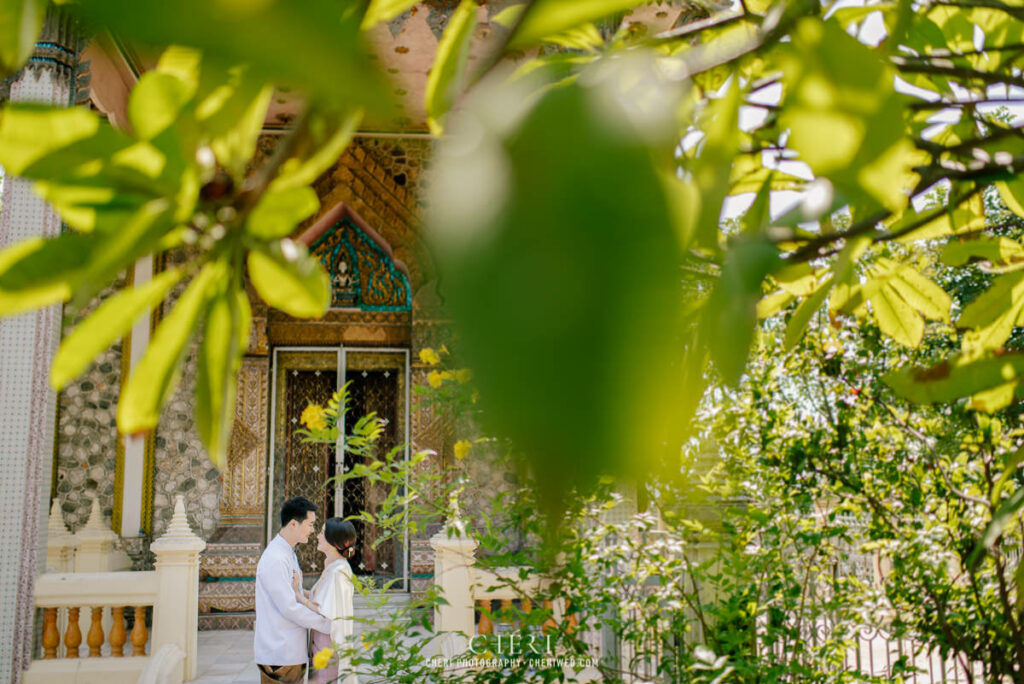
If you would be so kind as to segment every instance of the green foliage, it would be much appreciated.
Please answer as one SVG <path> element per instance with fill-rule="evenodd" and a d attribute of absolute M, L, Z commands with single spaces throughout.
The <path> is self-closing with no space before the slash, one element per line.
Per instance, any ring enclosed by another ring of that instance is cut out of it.
<path fill-rule="evenodd" d="M 481 408 L 497 434 L 514 438 L 548 490 L 542 501 L 557 508 L 554 481 L 595 482 L 602 473 L 646 472 L 686 437 L 692 408 L 715 377 L 741 383 L 756 329 L 786 318 L 785 348 L 796 349 L 820 311 L 840 326 L 856 319 L 904 349 L 943 349 L 918 368 L 901 358 L 888 371 L 892 386 L 914 401 L 970 401 L 971 410 L 995 411 L 1017 400 L 1016 357 L 1002 354 L 1022 319 L 1018 239 L 999 228 L 1021 211 L 1024 144 L 1011 114 L 993 110 L 999 86 L 1018 86 L 1024 25 L 1015 3 L 922 4 L 887 2 L 860 8 L 802 1 L 747 4 L 653 36 L 621 21 L 639 2 L 540 0 L 504 9 L 495 20 L 504 27 L 472 79 L 463 78 L 478 8 L 467 0 L 453 14 L 428 81 L 426 109 L 435 132 L 456 102 L 433 168 L 428 225 L 450 307 L 481 389 Z M 393 113 L 388 86 L 365 47 L 364 31 L 409 9 L 408 1 L 282 3 L 187 0 L 182 4 L 89 0 L 67 6 L 86 26 L 107 28 L 132 45 L 172 47 L 137 84 L 127 105 L 131 132 L 116 131 L 88 110 L 9 105 L 0 117 L 0 161 L 8 173 L 30 179 L 73 231 L 51 241 L 17 244 L 0 255 L 0 314 L 8 315 L 63 301 L 82 306 L 138 257 L 191 247 L 197 253 L 181 271 L 185 283 L 212 265 L 225 271 L 222 294 L 197 299 L 181 320 L 218 338 L 202 349 L 210 375 L 199 423 L 215 462 L 221 462 L 229 400 L 213 400 L 214 387 L 230 387 L 233 342 L 247 337 L 241 296 L 244 268 L 261 298 L 295 316 L 316 317 L 327 307 L 330 286 L 321 268 L 287 237 L 318 208 L 309 185 L 338 158 L 364 116 Z M 192 333 L 159 335 L 170 360 L 151 362 L 155 381 L 137 407 L 121 410 L 121 430 L 150 430 Z M 268 161 L 253 165 L 254 147 L 273 88 L 294 88 L 308 104 Z M 0 7 L 0 30 L 8 32 L 0 67 L 10 70 L 24 57 L 41 5 L 29 2 Z M 946 263 L 969 275 L 980 264 L 1000 278 L 970 281 L 986 294 L 958 303 L 934 278 L 941 246 Z M 744 193 L 758 193 L 736 225 L 721 229 L 723 205 Z M 800 205 L 772 218 L 773 191 L 805 191 Z M 83 354 L 63 353 L 58 385 L 83 364 Z M 885 27 L 876 44 L 863 28 L 877 17 Z M 511 55 L 523 60 L 513 74 L 493 66 Z M 803 162 L 805 169 L 777 168 L 779 160 Z"/>
<path fill-rule="evenodd" d="M 4 0 L 0 5 L 0 75 L 5 77 L 11 74 L 28 60 L 35 46 L 36 39 L 42 26 L 48 2 L 44 0 Z"/>
<path fill-rule="evenodd" d="M 152 342 L 124 388 L 118 410 L 118 427 L 127 434 L 152 430 L 178 381 L 180 367 L 198 330 L 202 327 L 195 406 L 197 427 L 214 463 L 222 464 L 229 438 L 237 367 L 249 339 L 249 303 L 243 287 L 242 263 L 248 262 L 250 280 L 269 302 L 297 316 L 320 316 L 329 302 L 329 285 L 324 270 L 291 240 L 281 240 L 319 207 L 314 192 L 304 185 L 334 160 L 292 148 L 264 167 L 256 180 L 244 178 L 264 117 L 271 90 L 246 67 L 219 68 L 204 60 L 195 50 L 175 47 L 165 51 L 156 70 L 143 75 L 128 104 L 132 135 L 117 131 L 86 108 L 53 109 L 31 105 L 9 105 L 0 117 L 0 161 L 7 171 L 32 180 L 73 230 L 49 241 L 35 240 L 13 245 L 0 254 L 0 309 L 5 315 L 66 300 L 79 307 L 142 256 L 190 248 L 195 258 L 109 300 L 69 334 L 55 359 L 50 381 L 58 389 L 84 370 L 91 358 L 130 328 L 136 317 L 160 303 L 180 280 L 189 284 L 155 331 Z M 336 153 L 351 136 L 352 117 L 340 118 L 318 109 L 307 118 L 311 136 Z"/>

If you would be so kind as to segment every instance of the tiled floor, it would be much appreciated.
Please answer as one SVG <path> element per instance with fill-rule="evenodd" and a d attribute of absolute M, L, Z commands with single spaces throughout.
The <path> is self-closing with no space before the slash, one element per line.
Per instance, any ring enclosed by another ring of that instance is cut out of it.
<path fill-rule="evenodd" d="M 253 657 L 253 631 L 199 631 L 198 636 L 198 660 L 196 684 L 260 684 L 259 675 Z"/>

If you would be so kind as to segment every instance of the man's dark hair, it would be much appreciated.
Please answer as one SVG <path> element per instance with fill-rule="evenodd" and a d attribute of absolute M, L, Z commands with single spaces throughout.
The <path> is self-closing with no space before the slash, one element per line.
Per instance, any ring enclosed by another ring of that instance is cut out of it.
<path fill-rule="evenodd" d="M 281 510 L 281 523 L 282 527 L 286 526 L 291 520 L 295 520 L 300 523 L 305 522 L 308 512 L 316 512 L 319 508 L 305 497 L 299 496 L 286 500 Z"/>

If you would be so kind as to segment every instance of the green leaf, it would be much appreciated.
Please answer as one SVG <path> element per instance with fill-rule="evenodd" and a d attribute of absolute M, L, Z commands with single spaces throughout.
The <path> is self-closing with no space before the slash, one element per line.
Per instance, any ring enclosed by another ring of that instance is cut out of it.
<path fill-rule="evenodd" d="M 270 190 L 262 195 L 247 219 L 246 230 L 257 238 L 272 239 L 288 236 L 298 224 L 316 212 L 320 205 L 316 192 L 308 186 L 300 186 L 282 190 Z"/>
<path fill-rule="evenodd" d="M 193 89 L 180 79 L 173 75 L 156 71 L 144 73 L 132 90 L 128 104 L 128 113 L 133 131 L 139 139 L 150 140 L 169 128 L 176 120 L 193 95 Z"/>
<path fill-rule="evenodd" d="M 284 239 L 266 248 L 250 251 L 247 261 L 250 278 L 261 298 L 268 304 L 298 318 L 311 318 L 323 316 L 330 303 L 330 280 L 320 263 L 309 255 L 305 247 L 289 239 Z"/>
<path fill-rule="evenodd" d="M 45 0 L 1 0 L 0 5 L 0 77 L 10 76 L 26 62 L 32 53 L 44 21 L 46 10 L 49 3 Z"/>
<path fill-rule="evenodd" d="M 832 278 L 828 278 L 815 289 L 812 294 L 803 300 L 794 312 L 787 324 L 784 340 L 784 350 L 788 352 L 794 348 L 801 338 L 814 313 L 818 311 L 831 290 Z"/>
<path fill-rule="evenodd" d="M 998 503 L 1002 491 L 1009 482 L 1016 476 L 1018 468 L 1024 460 L 1024 447 L 1004 456 L 1004 468 L 1003 473 L 993 488 L 990 498 L 993 504 Z"/>
<path fill-rule="evenodd" d="M 765 296 L 758 302 L 756 311 L 759 319 L 767 318 L 777 313 L 786 307 L 795 300 L 794 295 L 784 290 L 780 290 Z"/>
<path fill-rule="evenodd" d="M 98 236 L 96 248 L 93 257 L 83 271 L 82 277 L 83 285 L 75 291 L 75 301 L 83 305 L 119 272 L 128 267 L 141 257 L 152 252 L 160 241 L 174 225 L 173 209 L 165 199 L 156 199 L 145 204 L 122 225 L 118 230 Z"/>
<path fill-rule="evenodd" d="M 87 368 L 90 362 L 120 336 L 124 335 L 141 313 L 152 309 L 163 301 L 169 291 L 182 277 L 182 271 L 172 268 L 157 275 L 147 283 L 126 289 L 108 298 L 64 339 L 52 363 L 50 374 L 50 385 L 58 391 Z"/>
<path fill-rule="evenodd" d="M 362 21 L 361 28 L 365 31 L 379 23 L 393 19 L 415 5 L 420 0 L 371 0 Z"/>
<path fill-rule="evenodd" d="M 214 70 L 212 75 L 203 75 L 218 84 L 196 106 L 196 118 L 203 130 L 212 135 L 210 146 L 219 162 L 238 179 L 242 179 L 254 152 L 265 122 L 268 105 L 273 94 L 273 88 L 263 80 L 255 70 L 246 66 L 237 66 L 226 71 Z"/>
<path fill-rule="evenodd" d="M 924 320 L 900 295 L 892 285 L 887 283 L 876 289 L 867 299 L 871 304 L 875 320 L 882 332 L 904 346 L 915 348 L 919 345 L 923 337 L 924 329 Z"/>
<path fill-rule="evenodd" d="M 339 3 L 332 0 L 305 0 L 299 12 L 293 4 L 284 2 L 209 2 L 205 0 L 179 0 L 173 3 L 139 3 L 132 0 L 82 0 L 69 6 L 87 25 L 108 30 L 129 44 L 150 46 L 185 45 L 202 52 L 205 60 L 224 65 L 248 64 L 256 79 L 293 88 L 339 107 L 364 106 L 383 115 L 390 115 L 390 90 L 369 55 L 360 26 L 363 20 L 362 3 Z"/>
<path fill-rule="evenodd" d="M 1018 216 L 1024 217 L 1024 180 L 1019 176 L 1007 181 L 1000 181 L 995 184 L 1002 199 L 1009 209 Z"/>
<path fill-rule="evenodd" d="M 614 79 L 595 79 L 587 86 L 581 80 L 541 93 L 528 113 L 467 99 L 467 111 L 478 123 L 471 131 L 476 148 L 458 143 L 467 132 L 454 127 L 438 147 L 428 201 L 427 222 L 453 317 L 459 329 L 492 433 L 513 438 L 536 471 L 547 509 L 559 507 L 566 487 L 594 480 L 601 472 L 642 471 L 653 457 L 678 450 L 689 418 L 680 408 L 681 399 L 700 395 L 703 380 L 698 372 L 690 385 L 684 384 L 680 240 L 659 167 L 649 145 L 649 130 L 638 130 L 621 112 Z"/>
<path fill-rule="evenodd" d="M 80 285 L 96 251 L 97 241 L 88 236 L 67 232 L 53 239 L 31 239 L 17 243 L 0 251 L 0 316 L 7 316 L 68 300 Z"/>
<path fill-rule="evenodd" d="M 632 8 L 637 3 L 632 0 L 592 0 L 588 2 L 580 2 L 576 0 L 536 0 L 526 11 L 509 42 L 508 49 L 519 49 L 541 41 L 544 39 L 618 12 Z"/>
<path fill-rule="evenodd" d="M 133 369 L 123 389 L 118 403 L 117 422 L 120 431 L 126 435 L 150 431 L 156 427 L 162 407 L 173 394 L 180 377 L 180 367 L 188 350 L 188 346 L 209 303 L 209 291 L 225 274 L 226 264 L 220 261 L 207 264 L 191 282 L 167 316 L 159 324 L 143 357 Z"/>
<path fill-rule="evenodd" d="M 976 259 L 986 260 L 994 264 L 1011 264 L 1024 261 L 1024 247 L 1020 242 L 999 236 L 984 236 L 964 241 L 952 240 L 943 247 L 940 258 L 942 262 L 950 266 L 961 266 Z"/>
<path fill-rule="evenodd" d="M 520 3 L 507 6 L 492 17 L 491 18 L 491 23 L 496 23 L 506 28 L 512 28 L 518 21 L 523 12 L 528 6 L 524 3 Z"/>
<path fill-rule="evenodd" d="M 920 213 L 908 210 L 888 227 L 890 231 L 897 231 L 927 217 L 932 217 L 920 226 L 900 237 L 899 241 L 905 243 L 926 239 L 931 239 L 981 230 L 985 224 L 985 216 L 982 198 L 979 194 L 963 202 L 957 207 L 941 208 Z"/>
<path fill-rule="evenodd" d="M 781 288 L 795 296 L 802 297 L 808 296 L 818 289 L 819 281 L 813 268 L 809 264 L 803 263 L 786 267 L 776 271 L 773 275 L 774 280 L 779 283 Z"/>
<path fill-rule="evenodd" d="M 129 146 L 131 141 L 104 122 L 94 113 L 82 107 L 60 108 L 28 104 L 12 104 L 6 106 L 0 114 L 0 163 L 7 173 L 33 179 L 48 179 L 66 174 L 83 166 L 105 160 L 118 151 Z"/>
<path fill-rule="evenodd" d="M 433 65 L 429 73 L 425 88 L 425 105 L 429 126 L 433 135 L 440 136 L 444 130 L 440 120 L 451 108 L 464 73 L 472 37 L 477 25 L 477 11 L 480 5 L 474 0 L 463 0 L 452 16 L 439 43 Z"/>
<path fill-rule="evenodd" d="M 994 514 L 981 539 L 967 560 L 968 565 L 972 567 L 976 565 L 983 553 L 991 549 L 1002 534 L 1005 528 L 1016 521 L 1018 512 L 1024 505 L 1024 487 L 1013 492 L 1000 506 Z"/>
<path fill-rule="evenodd" d="M 890 285 L 904 301 L 927 318 L 940 320 L 948 322 L 952 303 L 950 297 L 943 289 L 911 267 L 904 265 L 897 270 L 889 280 Z"/>
<path fill-rule="evenodd" d="M 745 367 L 757 320 L 756 309 L 764 277 L 779 265 L 779 252 L 775 246 L 763 238 L 753 238 L 740 241 L 728 250 L 720 279 L 706 306 L 704 319 L 702 323 L 705 343 L 725 382 L 731 385 L 737 384 Z"/>
<path fill-rule="evenodd" d="M 37 194 L 52 205 L 65 223 L 79 232 L 88 233 L 110 233 L 120 228 L 150 197 L 145 195 L 120 192 L 115 188 L 108 185 L 65 184 L 40 181 L 34 187 Z"/>
<path fill-rule="evenodd" d="M 1010 382 L 1018 382 L 1024 372 L 1024 354 L 1017 353 L 989 354 L 981 356 L 961 355 L 943 361 L 929 368 L 919 368 L 908 366 L 883 378 L 897 393 L 914 402 L 924 404 L 952 402 Z"/>
<path fill-rule="evenodd" d="M 770 178 L 767 178 L 755 196 L 754 200 L 748 210 L 743 214 L 742 221 L 744 231 L 750 233 L 757 233 L 767 226 L 771 219 L 770 212 L 770 204 L 771 182 Z"/>
<path fill-rule="evenodd" d="M 999 276 L 994 279 L 990 287 L 966 306 L 957 321 L 958 328 L 980 328 L 986 326 L 1002 316 L 1016 303 L 1024 300 L 1024 273 L 1012 273 Z"/>
<path fill-rule="evenodd" d="M 330 113 L 316 112 L 311 115 L 308 140 L 303 141 L 309 146 L 300 149 L 282 164 L 280 171 L 269 187 L 269 191 L 277 191 L 310 185 L 325 171 L 334 164 L 351 141 L 362 120 L 363 114 L 361 110 L 342 115 Z"/>
<path fill-rule="evenodd" d="M 243 292 L 232 287 L 224 286 L 214 296 L 210 304 L 197 359 L 196 395 L 195 413 L 198 431 L 213 464 L 220 469 L 224 469 L 234 415 L 237 373 L 248 337 L 251 314 L 248 309 L 248 301 Z"/>
<path fill-rule="evenodd" d="M 972 353 L 999 348 L 1009 339 L 1014 326 L 1019 324 L 1019 320 L 1024 313 L 1024 273 L 1012 273 L 997 277 L 989 288 L 964 308 L 957 322 L 957 327 L 972 329 L 964 335 L 961 346 L 964 352 Z"/>
<path fill-rule="evenodd" d="M 916 158 L 913 146 L 904 140 L 903 99 L 893 88 L 895 72 L 870 49 L 846 33 L 836 20 L 824 21 L 808 17 L 797 21 L 790 45 L 781 46 L 778 59 L 785 75 L 786 97 L 778 124 L 791 132 L 786 145 L 796 150 L 817 176 L 825 176 L 850 197 L 866 196 L 896 212 L 907 204 L 906 190 L 913 185 L 909 171 Z"/>

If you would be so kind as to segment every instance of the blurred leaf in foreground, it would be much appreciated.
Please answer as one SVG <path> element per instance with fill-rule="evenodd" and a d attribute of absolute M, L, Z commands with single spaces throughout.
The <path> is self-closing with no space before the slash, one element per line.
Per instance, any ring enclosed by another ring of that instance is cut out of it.
<path fill-rule="evenodd" d="M 647 61 L 595 65 L 579 82 L 546 92 L 529 112 L 525 97 L 508 89 L 497 100 L 486 91 L 453 121 L 452 135 L 439 152 L 428 220 L 443 270 L 449 301 L 479 386 L 486 420 L 497 434 L 510 437 L 532 463 L 549 505 L 557 505 L 560 492 L 611 471 L 628 472 L 651 466 L 643 461 L 679 449 L 682 421 L 678 414 L 681 394 L 700 390 L 683 387 L 679 320 L 682 300 L 679 272 L 680 248 L 672 214 L 650 146 L 653 135 L 670 134 L 670 100 L 637 97 L 626 89 L 656 84 Z"/>

